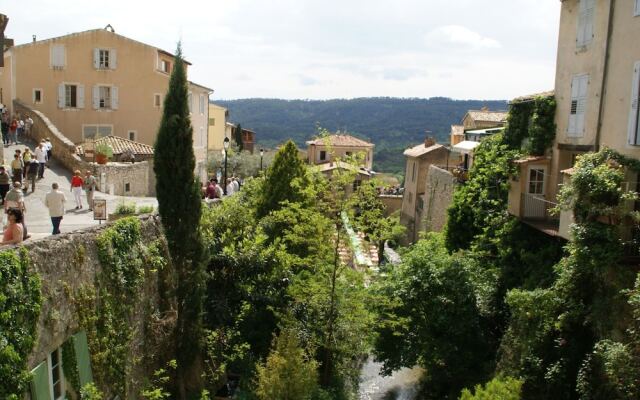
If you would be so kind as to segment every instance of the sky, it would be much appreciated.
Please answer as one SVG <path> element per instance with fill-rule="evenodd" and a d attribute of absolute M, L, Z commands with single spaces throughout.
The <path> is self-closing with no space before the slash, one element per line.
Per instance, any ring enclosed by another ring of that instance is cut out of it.
<path fill-rule="evenodd" d="M 173 52 L 178 40 L 182 40 L 184 56 L 193 64 L 189 70 L 189 79 L 215 90 L 212 99 L 262 98 L 315 99 L 373 97 L 448 97 L 456 99 L 507 99 L 553 89 L 554 84 L 560 4 L 558 0 L 183 0 L 176 1 L 118 0 L 99 2 L 81 0 L 5 0 L 1 11 L 11 18 L 5 34 L 20 44 L 30 41 L 34 34 L 41 39 L 112 25 L 116 33 Z"/>

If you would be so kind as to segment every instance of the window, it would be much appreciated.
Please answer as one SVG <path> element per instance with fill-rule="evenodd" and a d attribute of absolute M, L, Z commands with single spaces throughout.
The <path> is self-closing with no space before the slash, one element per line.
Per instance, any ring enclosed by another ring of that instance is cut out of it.
<path fill-rule="evenodd" d="M 209 118 L 209 126 L 215 126 L 215 118 Z"/>
<path fill-rule="evenodd" d="M 40 89 L 33 89 L 33 103 L 41 103 L 42 101 L 42 90 Z"/>
<path fill-rule="evenodd" d="M 62 44 L 55 44 L 51 46 L 51 60 L 50 60 L 52 68 L 58 70 L 64 69 L 65 65 L 65 46 Z"/>
<path fill-rule="evenodd" d="M 347 150 L 346 155 L 347 157 L 351 157 L 352 156 L 352 152 L 348 151 Z"/>
<path fill-rule="evenodd" d="M 199 109 L 199 113 L 202 115 L 204 115 L 205 111 L 205 97 L 204 95 L 200 95 Z"/>
<path fill-rule="evenodd" d="M 416 174 L 416 163 L 414 160 L 412 168 L 412 182 L 415 182 Z"/>
<path fill-rule="evenodd" d="M 107 125 L 91 124 L 82 126 L 83 138 L 85 140 L 93 140 L 97 139 L 101 137 L 108 136 L 113 134 L 113 125 Z"/>
<path fill-rule="evenodd" d="M 171 64 L 169 61 L 165 60 L 161 60 L 160 63 L 160 70 L 163 72 L 167 73 L 167 74 L 171 72 Z"/>
<path fill-rule="evenodd" d="M 634 15 L 635 16 L 640 16 L 640 0 L 635 0 Z"/>
<path fill-rule="evenodd" d="M 116 110 L 118 107 L 118 88 L 114 86 L 101 85 L 97 85 L 93 87 L 93 108 L 97 110 L 103 109 L 106 110 Z"/>
<path fill-rule="evenodd" d="M 101 86 L 97 89 L 99 89 L 99 108 L 111 108 L 111 88 L 107 86 Z"/>
<path fill-rule="evenodd" d="M 531 168 L 529 174 L 529 188 L 528 193 L 538 195 L 544 195 L 544 169 L 538 168 Z"/>
<path fill-rule="evenodd" d="M 51 391 L 52 399 L 57 400 L 63 398 L 65 394 L 64 387 L 62 365 L 62 358 L 61 356 L 62 348 L 54 350 L 48 357 L 50 375 Z"/>
<path fill-rule="evenodd" d="M 320 151 L 320 153 L 319 157 L 320 161 L 325 161 L 326 159 L 326 151 Z"/>
<path fill-rule="evenodd" d="M 361 185 L 362 183 L 363 182 L 359 179 L 355 179 L 353 183 L 353 191 L 356 192 Z"/>
<path fill-rule="evenodd" d="M 65 85 L 65 107 L 72 108 L 76 108 L 77 106 L 77 85 Z"/>
<path fill-rule="evenodd" d="M 102 70 L 115 69 L 117 61 L 116 54 L 116 50 L 114 49 L 95 48 L 93 52 L 93 58 L 94 68 Z"/>
<path fill-rule="evenodd" d="M 584 47 L 591 43 L 594 36 L 594 22 L 595 0 L 580 0 L 579 6 L 578 27 L 577 38 L 576 42 L 578 47 Z"/>
<path fill-rule="evenodd" d="M 133 130 L 129 130 L 131 131 L 128 131 L 128 139 L 134 141 L 136 141 L 137 136 L 137 132 Z"/>
<path fill-rule="evenodd" d="M 628 130 L 628 143 L 634 145 L 640 145 L 640 109 L 639 105 L 640 91 L 640 61 L 635 63 L 633 72 L 630 105 L 630 110 Z"/>
<path fill-rule="evenodd" d="M 161 95 L 159 94 L 154 94 L 154 107 L 161 107 Z"/>
<path fill-rule="evenodd" d="M 130 192 L 130 183 L 125 183 L 124 192 Z"/>
<path fill-rule="evenodd" d="M 580 75 L 573 78 L 571 88 L 571 101 L 569 121 L 567 131 L 569 137 L 583 137 L 585 132 L 585 116 L 587 100 L 587 95 L 589 80 L 589 75 Z"/>

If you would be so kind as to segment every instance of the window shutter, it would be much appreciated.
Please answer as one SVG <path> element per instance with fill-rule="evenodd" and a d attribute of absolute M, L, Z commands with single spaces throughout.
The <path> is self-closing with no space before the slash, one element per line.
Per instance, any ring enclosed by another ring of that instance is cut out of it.
<path fill-rule="evenodd" d="M 46 361 L 44 361 L 31 371 L 32 378 L 31 383 L 31 400 L 49 400 L 51 395 L 49 380 L 49 375 L 48 366 Z"/>
<path fill-rule="evenodd" d="M 85 107 L 85 89 L 84 85 L 80 84 L 77 87 L 77 107 L 81 109 Z"/>
<path fill-rule="evenodd" d="M 118 96 L 118 87 L 114 86 L 112 86 L 111 89 L 111 108 L 115 110 L 119 109 L 118 108 L 119 103 Z"/>
<path fill-rule="evenodd" d="M 640 14 L 640 0 L 635 0 L 635 3 L 634 16 L 639 16 Z"/>
<path fill-rule="evenodd" d="M 90 359 L 86 333 L 85 331 L 82 331 L 73 336 L 73 341 L 77 364 L 77 369 L 79 374 L 80 384 L 81 387 L 93 381 Z"/>
<path fill-rule="evenodd" d="M 640 61 L 635 63 L 633 73 L 631 94 L 630 101 L 630 110 L 628 130 L 628 143 L 631 144 L 636 145 L 640 144 L 639 102 L 640 92 Z"/>
<path fill-rule="evenodd" d="M 95 70 L 100 68 L 100 49 L 98 48 L 94 48 L 93 51 L 93 62 Z"/>
<path fill-rule="evenodd" d="M 99 110 L 99 87 L 97 86 L 93 86 L 92 92 L 93 104 L 93 108 L 97 110 L 98 108 Z"/>
<path fill-rule="evenodd" d="M 587 99 L 588 85 L 589 75 L 582 75 L 579 80 L 580 84 L 579 84 L 577 104 L 577 110 L 576 132 L 579 136 L 583 136 L 585 132 L 585 123 L 586 109 Z"/>
<path fill-rule="evenodd" d="M 593 37 L 594 30 L 594 26 L 595 0 L 580 0 L 579 7 L 578 27 L 577 38 L 577 46 L 584 46 L 590 43 Z"/>
<path fill-rule="evenodd" d="M 65 106 L 65 87 L 64 83 L 60 83 L 58 86 L 58 107 L 60 108 L 64 108 Z"/>
<path fill-rule="evenodd" d="M 110 69 L 116 69 L 117 67 L 117 53 L 115 49 L 111 49 L 109 52 L 109 63 Z"/>

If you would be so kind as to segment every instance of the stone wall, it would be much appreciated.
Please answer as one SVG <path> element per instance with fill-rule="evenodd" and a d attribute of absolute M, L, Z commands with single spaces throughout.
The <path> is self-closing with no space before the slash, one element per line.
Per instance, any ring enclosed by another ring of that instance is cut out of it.
<path fill-rule="evenodd" d="M 380 195 L 379 198 L 382 201 L 386 208 L 385 211 L 385 216 L 388 216 L 401 209 L 402 207 L 403 195 Z"/>
<path fill-rule="evenodd" d="M 457 180 L 450 172 L 432 165 L 431 165 L 428 172 L 426 180 L 425 192 L 423 197 L 424 201 L 424 213 L 421 221 L 419 231 L 431 231 L 440 232 L 446 224 L 447 218 L 447 210 L 452 201 L 455 188 L 457 184 Z"/>
<path fill-rule="evenodd" d="M 41 277 L 43 301 L 38 326 L 38 339 L 28 360 L 28 368 L 33 368 L 45 359 L 48 353 L 61 346 L 64 341 L 80 330 L 77 311 L 76 297 L 80 290 L 95 289 L 97 284 L 96 280 L 102 269 L 99 259 L 96 238 L 110 223 L 102 226 L 50 237 L 25 244 L 33 267 Z M 161 286 L 158 272 L 145 265 L 144 282 L 141 287 L 143 292 L 134 306 L 134 316 L 131 322 L 133 326 L 133 337 L 129 345 L 131 358 L 128 362 L 130 368 L 127 378 L 130 393 L 139 391 L 142 377 L 151 376 L 155 367 L 149 364 L 147 358 L 164 352 L 156 350 L 150 342 L 160 343 L 163 339 L 147 332 L 148 327 L 153 321 L 152 315 L 159 315 Z M 141 225 L 141 243 L 150 243 L 160 238 L 163 256 L 168 259 L 168 252 L 159 219 L 153 216 L 140 217 Z"/>
<path fill-rule="evenodd" d="M 98 181 L 99 190 L 105 193 L 122 196 L 146 197 L 154 195 L 155 186 L 151 186 L 151 182 L 155 180 L 148 175 L 153 174 L 152 163 L 146 161 L 141 162 L 131 163 L 110 162 L 103 165 L 98 164 L 94 165 L 95 175 Z M 103 185 L 102 179 L 103 173 L 105 181 Z"/>

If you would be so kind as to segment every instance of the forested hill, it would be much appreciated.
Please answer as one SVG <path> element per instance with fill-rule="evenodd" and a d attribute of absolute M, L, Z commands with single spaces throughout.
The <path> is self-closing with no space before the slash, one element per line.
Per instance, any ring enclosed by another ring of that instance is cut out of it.
<path fill-rule="evenodd" d="M 317 132 L 317 125 L 332 131 L 340 129 L 375 143 L 374 167 L 377 171 L 403 174 L 404 162 L 402 151 L 410 145 L 419 143 L 424 140 L 425 131 L 429 130 L 441 142 L 447 142 L 451 124 L 459 124 L 468 109 L 479 109 L 485 105 L 492 110 L 504 110 L 508 107 L 506 101 L 464 100 L 455 100 L 440 97 L 427 99 L 409 98 L 381 98 L 368 98 L 324 100 L 243 99 L 230 101 L 218 100 L 213 102 L 229 109 L 230 121 L 256 131 L 259 146 L 272 147 L 290 138 L 300 147 Z"/>

